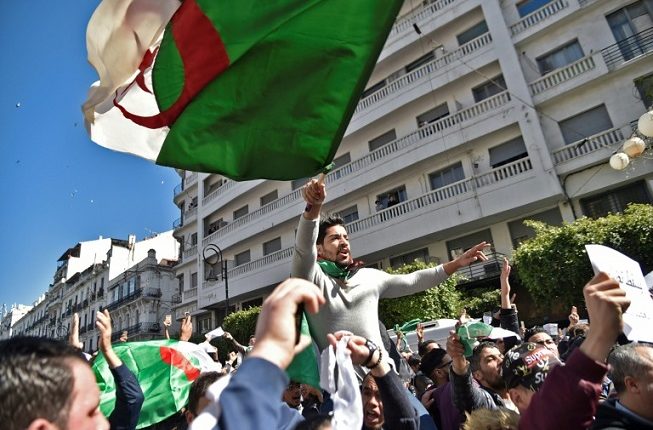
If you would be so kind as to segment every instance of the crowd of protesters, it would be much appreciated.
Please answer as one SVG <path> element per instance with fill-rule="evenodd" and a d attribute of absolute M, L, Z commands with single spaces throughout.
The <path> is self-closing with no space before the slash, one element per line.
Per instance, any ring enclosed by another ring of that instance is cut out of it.
<path fill-rule="evenodd" d="M 628 342 L 623 335 L 623 314 L 631 303 L 618 282 L 601 272 L 585 284 L 583 291 L 589 324 L 580 320 L 576 306 L 570 311 L 568 328 L 555 334 L 538 326 L 522 330 L 509 285 L 510 263 L 505 259 L 500 278 L 500 310 L 494 315 L 502 335 L 471 339 L 461 337 L 455 329 L 442 344 L 426 337 L 423 326 L 417 325 L 417 352 L 410 351 L 399 332 L 394 342 L 378 319 L 378 299 L 408 295 L 435 287 L 461 267 L 486 259 L 483 250 L 488 244 L 482 242 L 448 263 L 406 275 L 393 275 L 363 266 L 353 258 L 344 222 L 336 217 L 319 218 L 326 195 L 324 184 L 313 179 L 302 190 L 307 207 L 300 219 L 291 277 L 276 287 L 263 304 L 256 328 L 245 347 L 227 332 L 222 336 L 233 346 L 221 365 L 198 376 L 191 385 L 187 401 L 180 410 L 149 428 L 164 429 L 408 429 L 653 429 L 653 347 L 647 343 Z M 74 323 L 69 343 L 42 338 L 18 337 L 0 342 L 0 423 L 4 429 L 137 429 L 142 406 L 148 394 L 113 349 L 110 314 L 98 311 L 95 324 L 100 332 L 99 350 L 115 381 L 115 407 L 107 418 L 100 411 L 100 391 L 88 362 L 97 359 L 81 353 Z M 307 347 L 321 353 L 320 388 L 289 379 L 285 371 L 297 353 Z M 298 334 L 297 314 L 305 311 L 313 340 Z M 183 319 L 180 341 L 189 341 L 193 329 L 190 315 Z M 470 324 L 469 316 L 462 315 L 458 326 Z M 217 351 L 206 349 L 217 360 Z"/>

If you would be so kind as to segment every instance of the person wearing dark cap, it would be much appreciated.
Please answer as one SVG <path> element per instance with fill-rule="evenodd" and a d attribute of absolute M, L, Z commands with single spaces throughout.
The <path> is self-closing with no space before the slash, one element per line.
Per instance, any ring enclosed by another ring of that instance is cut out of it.
<path fill-rule="evenodd" d="M 522 414 L 524 413 L 530 404 L 532 397 L 540 388 L 550 370 L 561 363 L 553 352 L 543 346 L 529 342 L 514 347 L 506 353 L 502 366 L 502 376 L 510 395 L 512 401 Z"/>
<path fill-rule="evenodd" d="M 444 349 L 434 349 L 423 355 L 420 367 L 420 371 L 434 382 L 433 386 L 425 392 L 421 399 L 435 422 L 438 429 L 443 430 L 454 430 L 459 429 L 464 420 L 464 416 L 456 407 L 453 400 L 453 392 L 451 383 L 449 381 L 449 369 L 453 360 Z"/>

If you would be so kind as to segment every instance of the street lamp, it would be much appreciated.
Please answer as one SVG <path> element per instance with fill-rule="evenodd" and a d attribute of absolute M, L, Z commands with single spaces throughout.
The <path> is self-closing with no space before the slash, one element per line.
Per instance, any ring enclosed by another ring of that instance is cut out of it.
<path fill-rule="evenodd" d="M 205 281 L 219 281 L 219 276 L 221 276 L 225 283 L 225 301 L 226 305 L 225 314 L 225 318 L 229 312 L 229 301 L 228 278 L 227 260 L 224 260 L 222 250 L 216 245 L 211 243 L 204 247 L 202 253 L 203 259 L 205 264 L 209 265 L 209 272 L 205 274 Z M 219 262 L 219 269 L 220 275 L 217 273 L 218 264 Z"/>

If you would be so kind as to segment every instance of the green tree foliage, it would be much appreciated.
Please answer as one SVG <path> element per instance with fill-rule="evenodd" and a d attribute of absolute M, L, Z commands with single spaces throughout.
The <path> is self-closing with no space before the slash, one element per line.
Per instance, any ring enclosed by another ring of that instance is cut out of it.
<path fill-rule="evenodd" d="M 379 318 L 385 324 L 387 328 L 391 328 L 398 324 L 417 318 L 424 320 L 443 318 L 456 318 L 459 311 L 461 293 L 455 288 L 456 280 L 452 277 L 437 287 L 413 295 L 397 298 L 380 300 L 379 307 Z M 425 263 L 417 260 L 412 263 L 406 264 L 396 269 L 388 268 L 387 272 L 393 274 L 404 274 L 435 266 L 431 263 Z"/>
<path fill-rule="evenodd" d="M 581 218 L 572 223 L 561 226 L 551 226 L 537 221 L 525 221 L 526 224 L 534 229 L 536 233 L 535 237 L 525 242 L 516 250 L 513 261 L 517 274 L 540 308 L 560 304 L 566 307 L 583 302 L 582 287 L 594 275 L 585 248 L 585 244 L 598 244 L 610 247 L 639 262 L 645 275 L 653 268 L 653 205 L 633 204 L 626 208 L 623 214 L 613 214 L 597 219 Z"/>
<path fill-rule="evenodd" d="M 234 312 L 230 314 L 225 318 L 222 326 L 224 330 L 230 332 L 234 338 L 243 345 L 248 345 L 249 337 L 255 333 L 257 319 L 261 311 L 261 307 L 252 307 L 245 310 Z"/>

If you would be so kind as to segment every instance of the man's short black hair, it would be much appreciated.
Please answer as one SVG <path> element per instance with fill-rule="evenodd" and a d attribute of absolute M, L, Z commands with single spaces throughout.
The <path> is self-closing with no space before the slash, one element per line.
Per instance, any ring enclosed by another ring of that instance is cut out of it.
<path fill-rule="evenodd" d="M 46 420 L 60 428 L 67 428 L 69 411 L 71 406 L 75 380 L 72 365 L 75 359 L 87 366 L 88 365 L 81 351 L 64 342 L 46 338 L 32 337 L 14 337 L 0 342 L 0 422 L 5 430 L 19 430 L 27 428 L 34 420 L 41 418 Z"/>
<path fill-rule="evenodd" d="M 221 373 L 214 371 L 202 373 L 193 383 L 190 388 L 189 394 L 188 409 L 192 414 L 196 416 L 200 413 L 197 409 L 199 401 L 206 393 L 209 386 L 215 382 L 223 376 Z"/>
<path fill-rule="evenodd" d="M 480 370 L 481 354 L 484 349 L 491 348 L 497 348 L 498 350 L 496 343 L 491 341 L 482 341 L 473 349 L 473 353 L 470 359 L 470 367 L 472 372 Z"/>
<path fill-rule="evenodd" d="M 529 341 L 530 338 L 535 335 L 541 333 L 550 334 L 541 326 L 535 326 L 526 330 L 525 335 L 525 341 Z"/>
<path fill-rule="evenodd" d="M 321 220 L 319 226 L 318 236 L 315 244 L 323 244 L 326 234 L 326 232 L 330 227 L 338 225 L 345 226 L 345 222 L 340 216 L 336 215 L 330 215 L 326 218 Z"/>
<path fill-rule="evenodd" d="M 440 345 L 434 340 L 430 339 L 418 343 L 418 354 L 423 357 L 427 352 L 426 348 L 430 345 L 432 344 L 436 344 L 438 346 L 435 348 L 440 349 Z"/>

